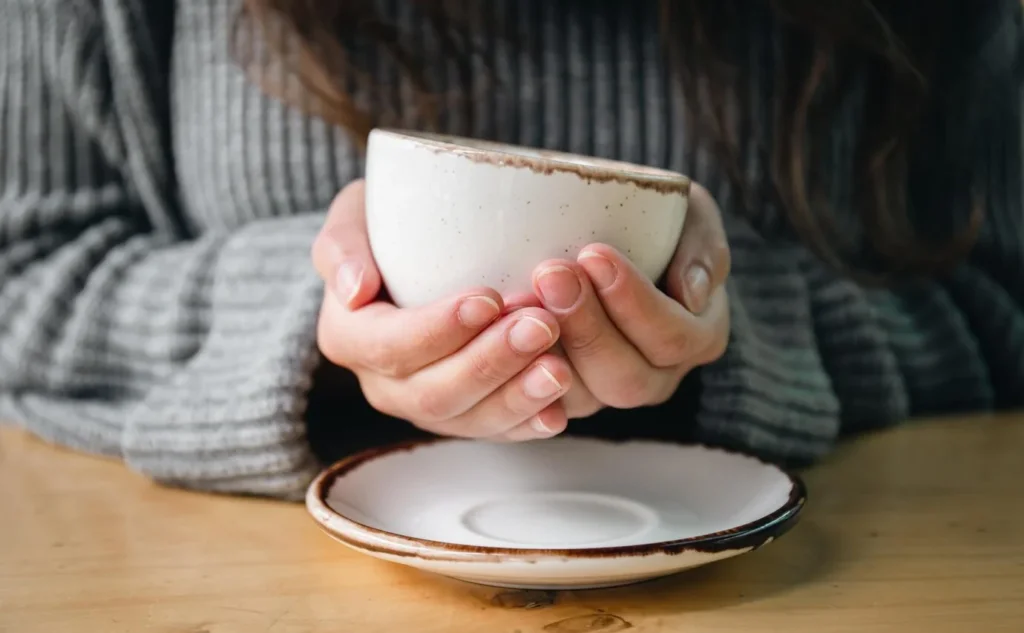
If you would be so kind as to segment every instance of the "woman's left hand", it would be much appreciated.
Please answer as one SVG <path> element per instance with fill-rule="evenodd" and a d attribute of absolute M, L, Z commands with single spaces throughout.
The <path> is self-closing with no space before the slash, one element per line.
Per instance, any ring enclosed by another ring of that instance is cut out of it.
<path fill-rule="evenodd" d="M 621 254 L 607 245 L 595 244 L 583 248 L 576 261 L 552 260 L 542 263 L 534 272 L 534 289 L 544 308 L 556 316 L 561 328 L 560 344 L 577 375 L 572 388 L 562 399 L 568 418 L 586 417 L 605 407 L 627 409 L 663 403 L 673 395 L 685 375 L 695 367 L 717 360 L 725 350 L 729 333 L 729 306 L 724 284 L 730 269 L 729 250 L 718 206 L 705 188 L 693 184 L 684 230 L 676 254 L 667 271 L 664 293 Z"/>

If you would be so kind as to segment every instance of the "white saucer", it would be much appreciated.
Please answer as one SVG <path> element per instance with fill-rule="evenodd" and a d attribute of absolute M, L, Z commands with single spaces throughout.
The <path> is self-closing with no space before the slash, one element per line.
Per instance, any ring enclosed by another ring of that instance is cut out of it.
<path fill-rule="evenodd" d="M 461 440 L 439 440 L 405 444 L 367 451 L 329 467 L 310 485 L 306 500 L 308 510 L 326 532 L 349 547 L 375 557 L 472 582 L 503 587 L 539 589 L 576 589 L 616 586 L 658 577 L 751 551 L 785 533 L 795 522 L 807 498 L 800 478 L 751 457 L 707 447 L 640 441 L 622 443 L 580 438 L 557 438 L 529 443 L 499 444 Z"/>

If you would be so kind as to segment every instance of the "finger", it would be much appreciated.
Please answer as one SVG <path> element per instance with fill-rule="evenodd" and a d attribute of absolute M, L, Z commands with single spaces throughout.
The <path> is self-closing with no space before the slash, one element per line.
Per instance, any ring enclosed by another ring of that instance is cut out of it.
<path fill-rule="evenodd" d="M 568 418 L 561 401 L 556 401 L 541 412 L 501 435 L 488 439 L 499 442 L 521 442 L 552 437 L 561 433 L 567 428 Z"/>
<path fill-rule="evenodd" d="M 527 308 L 505 316 L 456 353 L 444 358 L 409 377 L 402 386 L 407 402 L 409 418 L 431 424 L 453 419 L 469 410 L 517 375 L 554 344 L 559 334 L 559 327 L 555 317 L 541 309 Z"/>
<path fill-rule="evenodd" d="M 324 281 L 329 292 L 337 295 L 342 306 L 348 309 L 355 309 L 373 300 L 381 290 L 381 278 L 374 261 L 367 237 L 364 200 L 364 181 L 357 180 L 344 188 L 335 198 L 330 207 L 323 227 L 314 242 L 312 249 L 312 257 L 315 269 Z"/>
<path fill-rule="evenodd" d="M 533 292 L 524 292 L 522 293 L 510 293 L 503 296 L 506 314 L 526 307 L 543 307 L 540 301 Z"/>
<path fill-rule="evenodd" d="M 326 292 L 318 326 L 318 341 L 323 354 L 336 364 L 353 368 L 362 368 L 391 377 L 406 377 L 458 351 L 499 317 L 503 308 L 501 297 L 495 290 L 482 288 L 420 307 L 400 309 L 386 302 L 375 302 L 355 311 L 350 311 L 335 294 Z"/>
<path fill-rule="evenodd" d="M 566 361 L 552 355 L 544 355 L 519 374 L 464 413 L 431 429 L 446 435 L 475 438 L 490 438 L 499 436 L 525 423 L 532 431 L 532 437 L 545 437 L 553 435 L 561 430 L 556 423 L 555 429 L 546 425 L 552 421 L 550 414 L 538 417 L 540 413 L 556 402 L 571 386 L 571 371 Z M 528 434 L 523 430 L 518 435 L 522 440 Z"/>
<path fill-rule="evenodd" d="M 572 373 L 572 385 L 570 389 L 560 400 L 566 415 L 568 419 L 576 419 L 588 417 L 601 409 L 602 405 L 589 390 L 574 368 L 570 365 L 569 367 Z M 562 346 L 558 344 L 551 349 L 551 353 L 562 358 L 568 358 Z"/>
<path fill-rule="evenodd" d="M 687 362 L 706 344 L 715 324 L 709 320 L 693 314 L 677 301 L 663 293 L 628 259 L 611 247 L 603 244 L 593 244 L 581 250 L 578 261 L 587 272 L 606 312 L 613 323 L 652 366 L 663 368 L 673 367 Z"/>
<path fill-rule="evenodd" d="M 729 342 L 730 328 L 730 313 L 728 296 L 726 286 L 719 286 L 713 291 L 707 308 L 702 316 L 702 321 L 711 326 L 711 331 L 706 334 L 705 343 L 691 358 L 690 367 L 708 364 L 717 360 L 723 355 Z"/>
<path fill-rule="evenodd" d="M 685 306 L 693 314 L 703 313 L 713 292 L 724 283 L 730 272 L 731 260 L 727 239 L 718 206 L 707 190 L 696 184 L 692 184 L 690 194 L 690 200 L 681 240 L 675 256 L 667 272 L 667 289 L 669 294 Z"/>
<path fill-rule="evenodd" d="M 545 308 L 557 317 L 561 330 L 560 342 L 585 385 L 602 403 L 618 408 L 631 408 L 642 405 L 657 385 L 656 372 L 647 361 L 619 331 L 609 318 L 594 291 L 586 273 L 576 262 L 554 260 L 540 264 L 534 274 L 534 287 Z"/>

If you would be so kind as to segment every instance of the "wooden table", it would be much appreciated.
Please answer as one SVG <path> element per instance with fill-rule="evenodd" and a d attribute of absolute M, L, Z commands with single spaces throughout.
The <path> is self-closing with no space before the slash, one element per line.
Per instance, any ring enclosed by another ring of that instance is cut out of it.
<path fill-rule="evenodd" d="M 847 444 L 825 464 L 805 474 L 812 494 L 804 519 L 789 535 L 757 552 L 671 578 L 617 590 L 560 593 L 504 591 L 462 584 L 356 555 L 321 534 L 300 506 L 259 500 L 217 497 L 159 488 L 114 463 L 51 448 L 16 430 L 0 430 L 0 631 L 7 633 L 145 633 L 355 633 L 392 631 L 400 633 L 558 633 L 634 631 L 837 633 L 866 631 L 1020 633 L 1024 617 L 1024 416 L 918 423 Z"/>

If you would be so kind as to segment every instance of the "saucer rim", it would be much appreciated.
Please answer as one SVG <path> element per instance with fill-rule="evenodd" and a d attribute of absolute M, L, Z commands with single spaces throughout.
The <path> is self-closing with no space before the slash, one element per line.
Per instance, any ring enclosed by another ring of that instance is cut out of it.
<path fill-rule="evenodd" d="M 747 453 L 705 444 L 650 440 L 615 440 L 587 437 L 558 438 L 620 445 L 631 444 L 651 444 L 668 445 L 682 449 L 699 449 L 723 453 L 756 461 L 779 472 L 788 479 L 791 487 L 787 501 L 774 511 L 754 520 L 736 527 L 691 537 L 631 545 L 578 548 L 517 548 L 460 544 L 402 535 L 367 525 L 345 516 L 330 506 L 325 499 L 338 479 L 379 458 L 436 444 L 472 441 L 467 439 L 439 437 L 406 441 L 369 448 L 342 459 L 325 468 L 309 485 L 305 499 L 308 512 L 320 528 L 336 539 L 351 547 L 365 552 L 407 558 L 412 557 L 436 561 L 465 562 L 492 562 L 504 560 L 571 559 L 595 559 L 640 557 L 659 554 L 672 556 L 689 552 L 710 554 L 742 550 L 755 550 L 788 532 L 797 522 L 806 504 L 808 496 L 806 484 L 799 475 L 788 469 Z M 330 523 L 341 524 L 346 530 Z"/>

